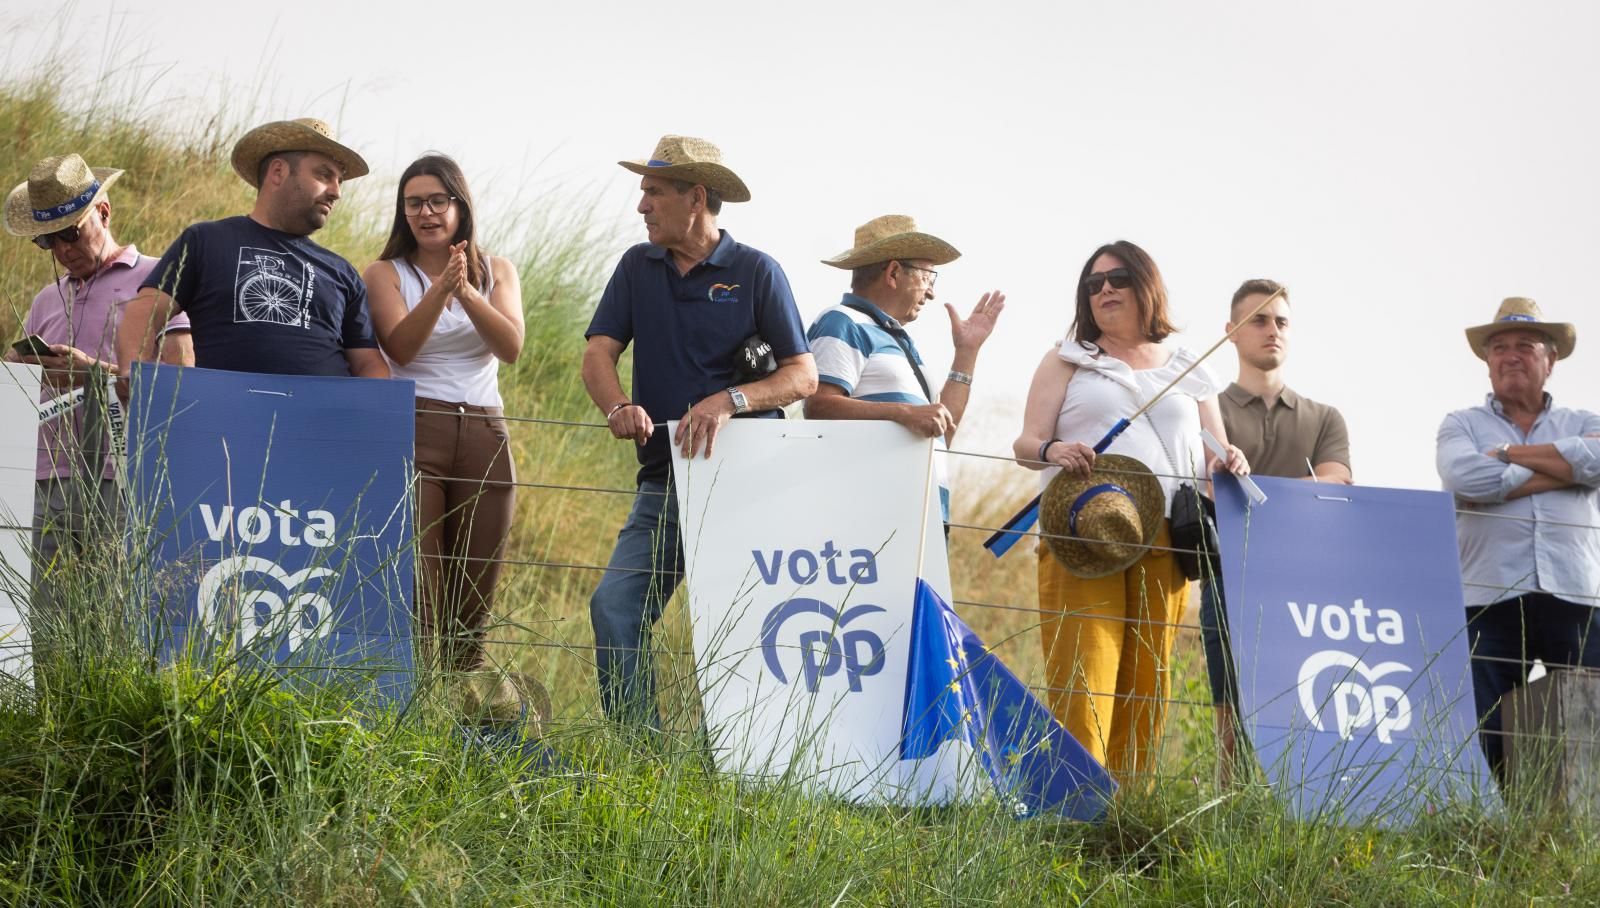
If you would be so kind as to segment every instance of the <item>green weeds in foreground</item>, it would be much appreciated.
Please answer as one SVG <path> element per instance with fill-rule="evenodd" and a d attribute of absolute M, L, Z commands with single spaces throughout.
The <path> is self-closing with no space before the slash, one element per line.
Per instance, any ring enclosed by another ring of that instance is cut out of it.
<path fill-rule="evenodd" d="M 543 742 L 560 758 L 556 769 L 484 752 L 462 741 L 449 711 L 425 699 L 399 712 L 361 715 L 339 691 L 293 690 L 260 673 L 151 665 L 126 632 L 121 613 L 100 590 L 120 589 L 115 568 L 83 567 L 68 585 L 67 618 L 43 622 L 35 686 L 0 685 L 0 903 L 22 905 L 624 905 L 1137 904 L 1235 905 L 1600 904 L 1600 847 L 1593 825 L 1536 809 L 1515 807 L 1503 816 L 1445 813 L 1402 831 L 1298 824 L 1260 787 L 1220 795 L 1211 783 L 1209 716 L 1174 708 L 1163 780 L 1153 793 L 1123 799 L 1101 826 L 1014 820 L 993 804 L 923 810 L 858 806 L 808 795 L 801 784 L 744 785 L 710 772 L 694 735 L 639 743 L 594 720 L 584 603 L 594 575 L 528 566 L 507 572 L 497 652 L 542 678 L 556 696 L 559 717 Z M 15 183 L 36 158 L 70 149 L 129 170 L 114 195 L 119 237 L 157 253 L 190 221 L 245 211 L 248 192 L 226 166 L 227 149 L 242 123 L 203 122 L 184 137 L 132 120 L 68 110 L 74 90 L 39 83 L 0 86 L 0 166 Z M 510 252 L 523 272 L 530 352 L 502 377 L 510 413 L 596 421 L 575 379 L 584 315 L 594 299 L 601 261 L 585 221 L 517 225 L 494 249 Z M 628 499 L 527 489 L 520 499 L 513 559 L 592 564 L 602 560 Z M 629 487 L 631 452 L 594 430 L 513 426 L 520 477 L 549 484 Z M 0 244 L 0 327 L 13 330 L 33 293 L 51 278 L 47 257 L 15 238 Z M 1006 568 L 962 562 L 957 572 L 971 599 L 1031 602 L 1028 558 Z M 1037 648 L 1023 612 L 998 612 L 973 622 L 986 639 L 1011 639 L 1006 662 L 1036 678 Z M 318 239 L 362 266 L 377 251 L 384 218 L 340 215 Z M 657 660 L 692 711 L 685 661 L 663 656 Z M 1202 689 L 1192 647 L 1176 669 L 1192 701 Z M 668 725 L 693 728 L 680 713 Z"/>

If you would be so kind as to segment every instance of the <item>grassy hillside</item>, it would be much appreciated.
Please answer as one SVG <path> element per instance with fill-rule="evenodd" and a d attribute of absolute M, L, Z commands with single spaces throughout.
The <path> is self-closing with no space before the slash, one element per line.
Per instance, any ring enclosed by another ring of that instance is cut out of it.
<path fill-rule="evenodd" d="M 629 500 L 626 495 L 529 486 L 520 492 L 495 653 L 545 679 L 562 718 L 548 736 L 559 763 L 543 770 L 465 747 L 444 712 L 425 704 L 407 716 L 358 723 L 334 692 L 290 694 L 278 682 L 235 667 L 156 669 L 144 661 L 121 620 L 117 566 L 83 565 L 69 609 L 49 626 L 59 644 L 40 652 L 38 689 L 0 688 L 0 903 L 23 905 L 533 905 L 537 904 L 836 905 L 1012 903 L 1313 904 L 1593 904 L 1600 900 L 1600 852 L 1593 826 L 1520 806 L 1499 817 L 1447 813 L 1405 832 L 1298 824 L 1259 786 L 1220 794 L 1212 784 L 1207 711 L 1175 707 L 1165 777 L 1151 793 L 1125 798 L 1102 826 L 1013 821 L 993 803 L 943 811 L 867 808 L 807 797 L 797 783 L 748 786 L 710 772 L 696 743 L 687 659 L 669 660 L 678 734 L 653 743 L 624 740 L 595 718 L 586 599 L 599 575 L 578 566 L 602 564 Z M 501 371 L 509 414 L 553 422 L 515 422 L 518 478 L 541 486 L 630 487 L 632 453 L 599 430 L 556 422 L 598 422 L 576 379 L 583 324 L 609 262 L 582 214 L 502 228 L 489 244 L 520 264 L 530 333 L 522 361 Z M 16 183 L 36 158 L 71 150 L 130 171 L 113 193 L 117 236 L 155 254 L 188 222 L 246 211 L 250 193 L 225 164 L 239 122 L 162 125 L 80 111 L 134 108 L 25 83 L 0 87 L 0 176 Z M 978 551 L 980 532 L 957 531 L 951 548 L 958 598 L 1012 606 L 963 612 L 1024 678 L 1039 677 L 1032 556 L 1024 551 L 997 564 Z M 377 252 L 392 182 L 381 173 L 356 183 L 319 239 L 361 267 Z M 51 278 L 50 258 L 22 240 L 0 237 L 0 327 L 9 338 L 34 292 Z M 965 469 L 955 519 L 992 526 L 1028 489 L 1014 468 L 995 463 Z M 1176 667 L 1185 700 L 1203 700 L 1200 667 L 1189 645 Z M 687 648 L 681 609 L 670 608 L 663 648 Z"/>

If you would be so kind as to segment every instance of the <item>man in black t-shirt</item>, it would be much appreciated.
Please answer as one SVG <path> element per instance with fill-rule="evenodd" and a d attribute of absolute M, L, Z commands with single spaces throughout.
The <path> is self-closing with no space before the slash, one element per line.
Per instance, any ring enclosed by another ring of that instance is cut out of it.
<path fill-rule="evenodd" d="M 253 129 L 237 142 L 231 158 L 235 172 L 259 191 L 251 214 L 190 225 L 170 247 L 125 310 L 116 343 L 121 363 L 154 359 L 154 339 L 179 310 L 190 317 L 197 366 L 245 372 L 387 378 L 390 374 L 373 334 L 364 283 L 349 262 L 312 242 L 308 236 L 323 226 L 340 195 L 341 182 L 369 172 L 363 158 L 335 140 L 326 123 L 312 119 L 273 122 Z"/>

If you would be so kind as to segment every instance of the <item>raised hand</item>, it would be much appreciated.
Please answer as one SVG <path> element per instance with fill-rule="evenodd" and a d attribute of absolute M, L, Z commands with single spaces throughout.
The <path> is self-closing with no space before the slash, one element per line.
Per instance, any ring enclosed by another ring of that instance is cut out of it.
<path fill-rule="evenodd" d="M 951 321 L 953 346 L 958 350 L 976 351 L 990 336 L 1000 315 L 1004 308 L 1005 294 L 997 289 L 983 295 L 965 320 L 960 317 L 955 307 L 949 303 L 944 304 Z"/>

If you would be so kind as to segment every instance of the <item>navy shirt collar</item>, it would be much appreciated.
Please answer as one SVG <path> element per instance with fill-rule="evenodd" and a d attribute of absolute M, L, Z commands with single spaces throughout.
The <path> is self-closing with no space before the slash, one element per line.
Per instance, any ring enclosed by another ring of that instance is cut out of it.
<path fill-rule="evenodd" d="M 705 265 L 717 267 L 727 267 L 732 263 L 735 243 L 731 235 L 725 230 L 719 228 L 720 240 L 709 256 L 694 267 L 698 268 Z M 666 247 L 649 243 L 644 255 L 650 258 L 658 260 L 665 260 L 669 251 Z"/>

